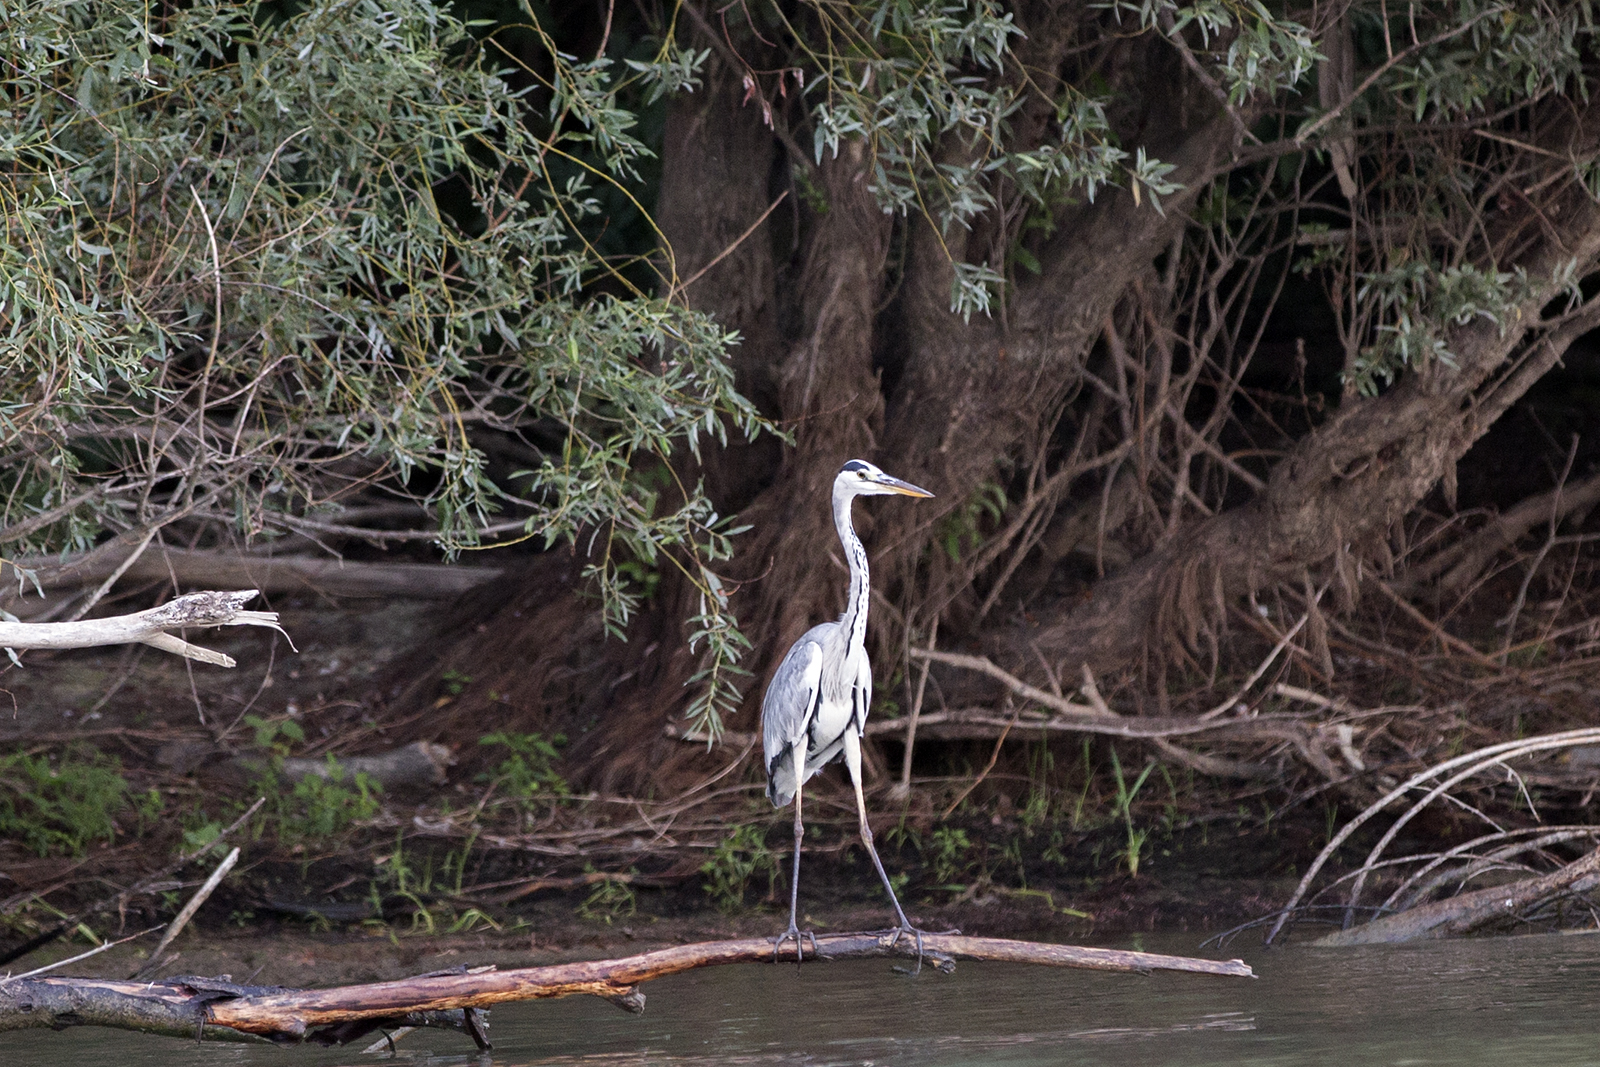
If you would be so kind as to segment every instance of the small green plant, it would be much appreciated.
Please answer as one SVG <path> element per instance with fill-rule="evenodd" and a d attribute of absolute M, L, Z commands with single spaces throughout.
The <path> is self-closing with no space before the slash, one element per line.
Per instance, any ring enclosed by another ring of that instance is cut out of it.
<path fill-rule="evenodd" d="M 128 802 L 128 788 L 117 760 L 97 752 L 69 749 L 53 765 L 49 757 L 21 752 L 0 758 L 0 835 L 21 841 L 38 856 L 82 855 L 92 841 L 112 842 L 117 829 L 115 816 Z"/>
<path fill-rule="evenodd" d="M 1037 746 L 1029 745 L 1027 751 L 1029 778 L 1029 791 L 1020 812 L 1020 820 L 1025 831 L 1030 835 L 1049 820 L 1052 806 L 1052 790 L 1049 779 L 1054 767 L 1054 759 L 1047 744 L 1042 743 Z"/>
<path fill-rule="evenodd" d="M 628 883 L 614 878 L 606 878 L 598 883 L 588 896 L 576 909 L 577 914 L 585 920 L 602 921 L 610 926 L 615 919 L 634 916 L 637 910 L 636 893 Z"/>
<path fill-rule="evenodd" d="M 1084 779 L 1082 789 L 1074 800 L 1073 809 L 1070 822 L 1071 828 L 1076 832 L 1085 826 L 1084 815 L 1088 800 L 1088 796 L 1093 780 L 1093 769 L 1091 739 L 1086 736 L 1083 740 L 1082 762 Z"/>
<path fill-rule="evenodd" d="M 158 788 L 152 787 L 143 792 L 131 794 L 129 800 L 137 821 L 137 833 L 141 835 L 158 823 L 165 809 L 165 802 Z"/>
<path fill-rule="evenodd" d="M 942 888 L 962 891 L 966 886 L 957 883 L 957 879 L 964 876 L 970 866 L 967 857 L 972 847 L 972 843 L 966 831 L 960 828 L 942 826 L 932 832 L 931 839 L 931 854 L 930 861 L 933 868 L 934 881 Z"/>
<path fill-rule="evenodd" d="M 1042 859 L 1047 862 L 1065 867 L 1069 861 L 1064 849 L 1066 842 L 1065 835 L 1059 827 L 1053 829 L 1050 836 L 1050 844 L 1042 851 Z"/>
<path fill-rule="evenodd" d="M 289 718 L 269 719 L 248 713 L 244 718 L 245 724 L 253 729 L 255 745 L 277 757 L 284 757 L 290 754 L 292 744 L 304 743 L 305 737 L 304 730 L 298 723 Z"/>
<path fill-rule="evenodd" d="M 325 775 L 307 773 L 286 796 L 280 789 L 271 789 L 267 795 L 277 799 L 277 827 L 280 843 L 294 843 L 332 838 L 358 822 L 376 817 L 381 806 L 377 796 L 382 790 L 382 786 L 364 771 L 352 775 L 329 753 L 325 766 Z"/>
<path fill-rule="evenodd" d="M 446 669 L 441 676 L 441 681 L 446 693 L 451 696 L 458 696 L 465 691 L 466 686 L 473 681 L 473 677 L 453 669 Z"/>
<path fill-rule="evenodd" d="M 1004 514 L 1006 499 L 1004 487 L 996 483 L 990 482 L 982 485 L 968 501 L 941 520 L 937 530 L 937 538 L 951 560 L 959 564 L 963 550 L 968 551 L 983 543 L 982 525 L 984 520 L 996 521 Z"/>
<path fill-rule="evenodd" d="M 1127 785 L 1117 752 L 1114 746 L 1110 749 L 1113 774 L 1117 791 L 1112 818 L 1121 815 L 1126 831 L 1126 846 L 1116 853 L 1116 859 L 1126 864 L 1130 877 L 1137 877 L 1143 849 L 1149 832 L 1148 828 L 1135 829 L 1131 816 L 1131 804 L 1155 767 L 1154 761 L 1147 765 L 1134 782 L 1131 788 Z"/>
<path fill-rule="evenodd" d="M 509 754 L 497 765 L 492 773 L 479 776 L 479 781 L 492 781 L 506 795 L 519 800 L 552 799 L 566 796 L 571 792 L 567 782 L 553 767 L 560 757 L 559 748 L 566 743 L 564 735 L 557 733 L 547 739 L 541 734 L 496 732 L 480 737 L 479 744 L 485 746 L 498 746 L 509 750 Z"/>
<path fill-rule="evenodd" d="M 208 818 L 204 812 L 195 811 L 191 820 L 186 820 L 182 835 L 183 844 L 182 849 L 185 854 L 199 855 L 202 851 L 217 847 L 216 843 L 223 829 L 223 824 L 216 820 Z"/>
<path fill-rule="evenodd" d="M 744 825 L 737 828 L 721 842 L 700 870 L 709 879 L 702 887 L 719 909 L 729 914 L 741 908 L 750 880 L 757 874 L 766 873 L 769 895 L 773 892 L 778 872 L 775 858 L 766 845 L 763 828 L 755 825 Z"/>
<path fill-rule="evenodd" d="M 480 927 L 487 927 L 497 932 L 501 931 L 501 925 L 490 916 L 475 907 L 470 907 L 455 918 L 446 931 L 453 934 L 457 933 L 470 932 Z"/>

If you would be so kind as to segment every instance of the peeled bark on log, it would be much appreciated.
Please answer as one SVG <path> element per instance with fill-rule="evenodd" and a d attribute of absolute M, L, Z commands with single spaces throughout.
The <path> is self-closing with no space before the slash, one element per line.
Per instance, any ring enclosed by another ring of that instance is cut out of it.
<path fill-rule="evenodd" d="M 1352 929 L 1336 931 L 1312 943 L 1320 947 L 1400 943 L 1414 940 L 1464 935 L 1503 921 L 1559 897 L 1585 892 L 1600 885 L 1600 848 L 1548 875 L 1464 893 L 1448 899 L 1419 906 L 1396 915 L 1382 917 Z"/>
<path fill-rule="evenodd" d="M 750 938 L 679 946 L 618 959 L 509 970 L 425 975 L 403 980 L 317 990 L 238 986 L 224 979 L 174 978 L 151 984 L 86 978 L 18 978 L 0 981 L 0 1030 L 97 1025 L 177 1036 L 238 1040 L 345 1042 L 384 1026 L 439 1026 L 469 1030 L 485 1046 L 472 1012 L 500 1003 L 586 994 L 605 998 L 632 1012 L 643 1011 L 644 997 L 636 988 L 643 982 L 701 967 L 737 963 L 795 962 L 797 946 L 785 943 L 775 954 L 771 939 Z M 1239 960 L 1217 961 L 1145 953 L 942 934 L 922 935 L 923 957 L 948 973 L 957 958 L 1140 973 L 1159 970 L 1254 978 L 1252 969 Z M 918 957 L 916 942 L 894 931 L 818 934 L 815 955 L 823 959 Z"/>

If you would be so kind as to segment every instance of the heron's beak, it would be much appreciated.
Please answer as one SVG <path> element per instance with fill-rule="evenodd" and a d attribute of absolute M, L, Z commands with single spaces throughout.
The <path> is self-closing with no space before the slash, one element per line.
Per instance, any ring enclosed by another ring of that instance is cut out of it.
<path fill-rule="evenodd" d="M 919 498 L 932 498 L 934 494 L 926 490 L 894 477 L 885 474 L 873 480 L 875 484 L 891 492 Z"/>

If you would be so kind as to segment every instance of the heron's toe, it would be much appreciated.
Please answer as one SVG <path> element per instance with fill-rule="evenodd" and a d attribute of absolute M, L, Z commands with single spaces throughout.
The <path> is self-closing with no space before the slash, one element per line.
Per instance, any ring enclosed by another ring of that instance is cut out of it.
<path fill-rule="evenodd" d="M 796 946 L 797 963 L 803 960 L 803 939 L 810 939 L 813 953 L 816 956 L 816 941 L 814 935 L 809 931 L 800 931 L 795 924 L 791 923 L 787 930 L 773 939 L 774 953 L 774 963 L 779 961 L 781 948 L 786 941 L 793 940 Z"/>

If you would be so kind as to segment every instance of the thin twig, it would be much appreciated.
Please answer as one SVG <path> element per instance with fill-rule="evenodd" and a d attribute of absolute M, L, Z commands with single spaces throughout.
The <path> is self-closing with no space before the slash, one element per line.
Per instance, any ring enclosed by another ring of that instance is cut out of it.
<path fill-rule="evenodd" d="M 1021 709 L 1015 709 L 1009 721 L 996 740 L 989 760 L 981 772 L 962 790 L 941 815 L 941 820 L 947 820 L 959 806 L 977 787 L 988 775 L 995 765 L 1004 743 L 1019 715 Z"/>
<path fill-rule="evenodd" d="M 1450 634 L 1412 605 L 1402 595 L 1390 588 L 1385 582 L 1379 581 L 1372 584 L 1406 614 L 1429 631 L 1443 644 L 1465 654 L 1476 663 L 1498 673 L 1502 669 L 1501 665 L 1466 642 Z"/>
<path fill-rule="evenodd" d="M 8 983 L 30 978 L 83 960 L 146 935 L 160 929 L 167 924 L 159 924 L 155 926 L 115 941 L 104 942 L 92 949 L 71 957 L 17 975 L 0 978 L 0 987 Z"/>
<path fill-rule="evenodd" d="M 1287 647 L 1300 630 L 1306 625 L 1328 587 L 1326 583 L 1316 594 L 1306 614 L 1283 636 L 1257 668 L 1236 691 L 1222 702 L 1198 717 L 1199 721 L 1209 721 L 1235 706 L 1243 695 L 1259 680 L 1279 654 Z"/>
<path fill-rule="evenodd" d="M 971 656 L 932 650 L 912 649 L 909 654 L 914 658 L 930 660 L 986 674 L 1002 682 L 1019 695 L 1064 714 L 1089 718 L 1103 718 L 1105 713 L 1091 706 L 1075 703 L 1035 687 L 1017 678 L 985 657 Z"/>
<path fill-rule="evenodd" d="M 909 795 L 913 753 L 916 732 L 924 697 L 926 684 L 932 663 L 931 659 L 924 659 L 911 707 L 906 727 L 905 747 L 900 784 L 900 789 L 904 794 Z M 931 621 L 927 650 L 932 652 L 936 647 L 939 618 L 936 613 Z"/>
<path fill-rule="evenodd" d="M 678 292 L 683 292 L 734 251 L 747 239 L 752 235 L 788 195 L 788 190 L 784 190 L 760 216 L 736 239 L 716 256 L 677 287 Z"/>

